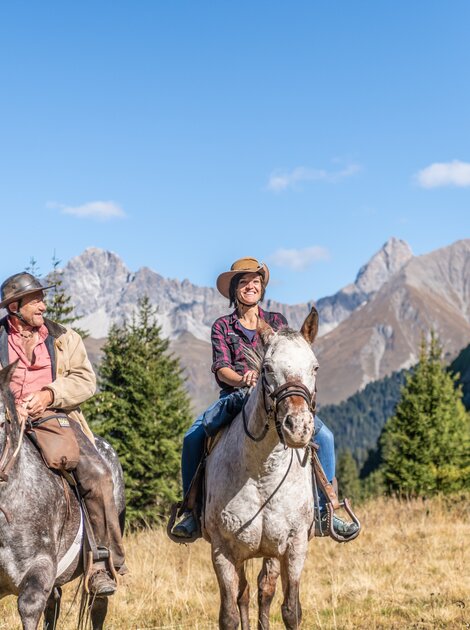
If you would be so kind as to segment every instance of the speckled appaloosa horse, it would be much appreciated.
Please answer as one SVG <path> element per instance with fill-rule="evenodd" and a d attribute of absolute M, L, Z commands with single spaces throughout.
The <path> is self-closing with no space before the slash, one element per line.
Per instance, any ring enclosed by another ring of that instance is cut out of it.
<path fill-rule="evenodd" d="M 224 630 L 237 629 L 241 620 L 243 630 L 249 629 L 249 591 L 244 565 L 248 559 L 256 557 L 265 558 L 258 579 L 259 629 L 269 629 L 269 611 L 279 573 L 282 580 L 283 591 L 282 618 L 287 629 L 299 628 L 301 621 L 299 590 L 300 578 L 306 556 L 309 537 L 313 534 L 313 507 L 312 472 L 308 446 L 314 429 L 314 396 L 318 362 L 311 347 L 318 330 L 318 312 L 313 308 L 299 332 L 286 329 L 275 332 L 261 320 L 258 331 L 263 341 L 263 352 L 258 361 L 260 377 L 242 412 L 222 434 L 206 462 L 206 499 L 203 534 L 211 543 L 213 564 L 219 584 L 221 599 L 219 626 Z"/>
<path fill-rule="evenodd" d="M 16 595 L 18 599 L 18 609 L 24 630 L 36 630 L 44 612 L 44 629 L 51 630 L 55 629 L 60 607 L 61 586 L 83 573 L 82 555 L 79 542 L 81 526 L 81 516 L 78 502 L 68 484 L 64 485 L 60 476 L 46 467 L 38 451 L 28 438 L 21 439 L 21 431 L 9 385 L 10 376 L 15 366 L 9 366 L 0 371 L 0 479 L 0 528 L 0 599 L 8 595 Z M 124 523 L 124 490 L 122 472 L 116 454 L 104 440 L 96 438 L 96 446 L 111 469 L 114 483 L 114 495 L 122 527 Z M 107 610 L 107 598 L 98 598 L 90 603 L 89 611 L 93 630 L 102 629 Z M 74 427 L 79 442 L 86 441 L 84 448 L 94 448 L 79 428 Z M 13 455 L 14 462 L 10 469 L 8 462 Z M 19 445 L 18 455 L 14 454 Z"/>

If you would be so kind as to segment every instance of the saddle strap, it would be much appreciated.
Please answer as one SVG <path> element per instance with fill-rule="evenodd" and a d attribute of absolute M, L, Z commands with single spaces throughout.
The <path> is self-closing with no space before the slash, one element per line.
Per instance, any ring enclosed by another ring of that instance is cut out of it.
<path fill-rule="evenodd" d="M 312 460 L 313 470 L 321 489 L 332 505 L 335 511 L 341 507 L 338 497 L 332 485 L 327 478 L 319 459 L 317 452 L 316 452 L 315 447 L 312 451 Z"/>

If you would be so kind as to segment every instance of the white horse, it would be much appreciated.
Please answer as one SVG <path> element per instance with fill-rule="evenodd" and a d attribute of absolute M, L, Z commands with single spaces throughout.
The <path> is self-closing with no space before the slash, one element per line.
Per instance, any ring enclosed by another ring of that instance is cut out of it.
<path fill-rule="evenodd" d="M 249 629 L 249 587 L 246 579 L 244 564 L 249 558 L 260 557 L 265 558 L 258 579 L 259 629 L 269 629 L 269 608 L 274 595 L 277 577 L 281 574 L 284 597 L 282 608 L 283 621 L 287 629 L 299 628 L 301 621 L 299 590 L 300 578 L 306 556 L 309 537 L 313 534 L 313 507 L 312 470 L 308 446 L 314 430 L 314 397 L 318 362 L 311 347 L 318 330 L 318 312 L 313 308 L 299 332 L 286 329 L 276 332 L 261 320 L 258 331 L 263 341 L 263 350 L 259 360 L 260 377 L 242 412 L 222 434 L 206 461 L 206 503 L 204 513 L 203 536 L 211 542 L 213 566 L 217 575 L 221 597 L 219 627 L 225 630 L 237 629 L 241 620 L 243 630 Z"/>

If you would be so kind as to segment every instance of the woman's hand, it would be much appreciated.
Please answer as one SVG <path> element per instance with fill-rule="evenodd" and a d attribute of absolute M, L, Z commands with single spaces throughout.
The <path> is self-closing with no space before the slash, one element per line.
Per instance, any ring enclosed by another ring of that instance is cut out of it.
<path fill-rule="evenodd" d="M 252 370 L 248 370 L 242 375 L 236 372 L 231 368 L 227 367 L 223 367 L 217 371 L 217 375 L 220 381 L 222 381 L 233 387 L 243 388 L 244 387 L 250 387 L 255 385 L 258 379 L 258 375 L 256 371 Z"/>
<path fill-rule="evenodd" d="M 256 371 L 252 370 L 249 370 L 243 374 L 242 379 L 240 385 L 241 387 L 245 386 L 249 387 L 257 385 L 256 384 L 258 379 L 258 375 Z"/>

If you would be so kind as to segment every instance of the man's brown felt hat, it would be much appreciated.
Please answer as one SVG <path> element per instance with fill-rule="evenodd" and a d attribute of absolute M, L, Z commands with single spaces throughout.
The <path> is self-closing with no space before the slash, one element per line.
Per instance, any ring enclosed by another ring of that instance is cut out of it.
<path fill-rule="evenodd" d="M 266 287 L 269 281 L 269 270 L 265 263 L 260 263 L 257 259 L 250 257 L 245 257 L 237 260 L 233 263 L 229 271 L 221 273 L 218 277 L 216 284 L 217 288 L 222 295 L 228 299 L 230 299 L 229 293 L 230 283 L 232 279 L 235 275 L 247 273 L 259 273 L 263 278 L 264 287 Z"/>
<path fill-rule="evenodd" d="M 0 288 L 0 308 L 3 308 L 9 304 L 18 301 L 31 294 L 48 289 L 52 288 L 56 285 L 43 286 L 39 280 L 27 272 L 22 272 L 12 275 L 4 281 Z"/>

